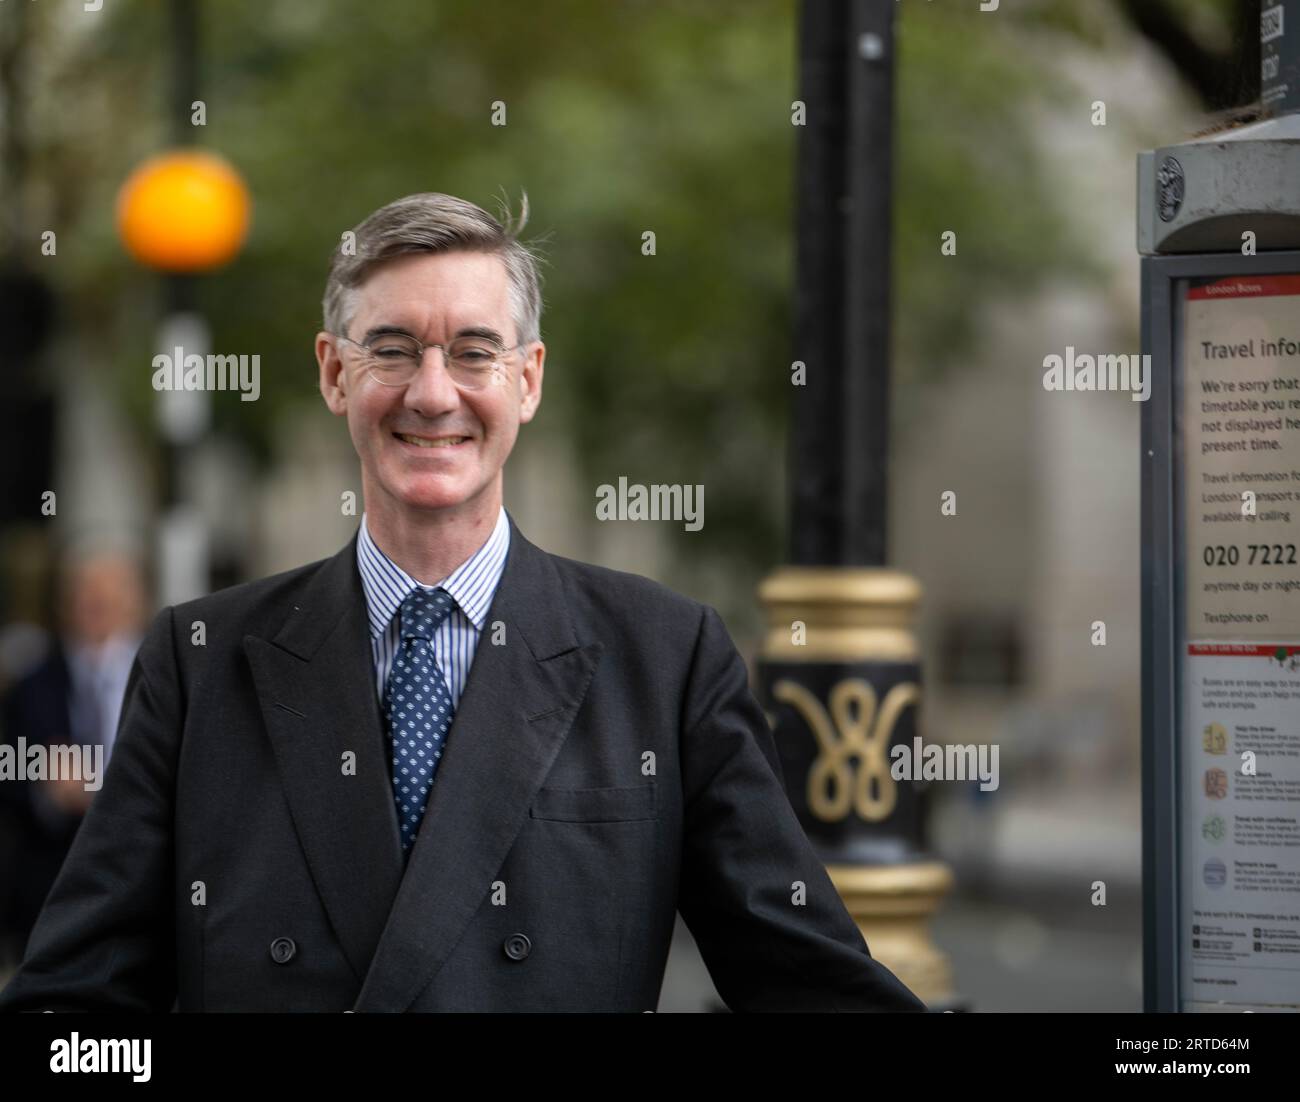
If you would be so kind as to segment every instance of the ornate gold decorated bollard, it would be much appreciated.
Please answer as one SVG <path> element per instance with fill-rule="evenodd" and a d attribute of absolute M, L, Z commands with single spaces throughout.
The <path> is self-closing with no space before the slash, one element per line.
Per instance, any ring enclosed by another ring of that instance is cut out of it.
<path fill-rule="evenodd" d="M 909 575 L 885 568 L 813 567 L 785 566 L 766 578 L 758 588 L 768 624 L 758 671 L 762 695 L 774 732 L 790 801 L 873 954 L 934 1010 L 953 1005 L 952 980 L 947 958 L 932 942 L 927 923 L 954 881 L 948 866 L 928 856 L 924 848 L 925 782 L 893 779 L 890 752 L 892 745 L 909 745 L 917 731 L 921 692 L 919 659 L 912 624 L 921 586 Z"/>

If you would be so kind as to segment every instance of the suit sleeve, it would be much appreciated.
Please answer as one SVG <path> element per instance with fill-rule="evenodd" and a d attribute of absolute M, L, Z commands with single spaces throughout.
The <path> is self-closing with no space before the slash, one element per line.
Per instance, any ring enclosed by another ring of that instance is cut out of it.
<path fill-rule="evenodd" d="M 678 907 L 696 942 L 720 996 L 732 1011 L 922 1011 L 927 1008 L 890 971 L 874 959 L 801 826 L 785 793 L 774 739 L 763 710 L 749 689 L 747 668 L 715 610 L 705 606 L 691 672 L 681 745 L 684 816 L 683 860 Z M 806 886 L 804 903 L 796 904 L 796 881 Z"/>
<path fill-rule="evenodd" d="M 138 652 L 129 677 L 115 743 L 108 768 L 40 914 L 19 969 L 0 996 L 0 1010 L 124 1010 L 166 1012 L 172 1008 L 176 990 L 173 882 L 173 811 L 183 711 L 170 608 L 157 615 Z"/>

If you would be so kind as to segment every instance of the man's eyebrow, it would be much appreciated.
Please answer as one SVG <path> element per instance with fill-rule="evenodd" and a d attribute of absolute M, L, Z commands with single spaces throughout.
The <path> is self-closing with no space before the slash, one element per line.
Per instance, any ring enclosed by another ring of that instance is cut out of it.
<path fill-rule="evenodd" d="M 395 325 L 380 325 L 370 328 L 366 332 L 362 339 L 362 343 L 370 340 L 375 337 L 382 335 L 395 334 L 409 336 L 416 339 L 413 333 L 401 326 Z"/>
<path fill-rule="evenodd" d="M 461 328 L 453 335 L 453 339 L 459 337 L 478 337 L 492 340 L 501 345 L 505 346 L 505 339 L 499 332 L 492 328 L 484 326 L 471 326 Z M 416 336 L 403 326 L 387 324 L 371 327 L 362 338 L 362 343 L 381 335 L 396 334 L 408 336 L 418 340 Z"/>
<path fill-rule="evenodd" d="M 505 346 L 505 339 L 500 333 L 489 327 L 477 326 L 463 327 L 455 333 L 454 337 L 478 337 L 492 340 L 501 345 Z"/>

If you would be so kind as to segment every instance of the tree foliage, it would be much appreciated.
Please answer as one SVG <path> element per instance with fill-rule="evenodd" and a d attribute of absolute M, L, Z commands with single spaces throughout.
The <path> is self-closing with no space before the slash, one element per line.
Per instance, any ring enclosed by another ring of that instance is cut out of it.
<path fill-rule="evenodd" d="M 203 6 L 200 85 L 208 124 L 196 138 L 234 161 L 254 192 L 254 227 L 246 250 L 229 268 L 204 278 L 199 293 L 219 350 L 262 356 L 262 401 L 217 403 L 218 426 L 267 459 L 288 406 L 319 402 L 312 348 L 328 259 L 342 232 L 392 197 L 422 189 L 457 193 L 489 207 L 526 189 L 535 214 L 524 238 L 545 237 L 547 385 L 542 417 L 575 441 L 585 480 L 706 483 L 708 523 L 702 532 L 671 534 L 681 558 L 739 565 L 751 575 L 781 559 L 783 424 L 790 388 L 795 133 L 789 116 L 797 91 L 794 0 L 721 0 L 707 5 L 641 0 L 552 0 L 546 4 L 357 0 L 223 0 Z M 1049 59 L 1025 60 L 1002 20 L 983 19 L 972 6 L 903 4 L 901 8 L 895 249 L 897 373 L 942 372 L 960 361 L 982 298 L 1027 288 L 1083 244 L 1069 241 L 1041 177 L 1020 106 L 1044 88 Z M 166 7 L 151 0 L 120 0 L 94 26 L 46 17 L 39 89 L 45 129 L 32 172 L 46 187 L 45 211 L 61 223 L 60 292 L 113 367 L 124 400 L 147 430 L 153 398 L 146 381 L 160 300 L 157 277 L 131 268 L 112 234 L 114 189 L 140 159 L 169 143 L 166 101 L 171 53 Z M 971 226 L 960 269 L 939 255 L 943 230 Z M 506 105 L 507 126 L 490 125 L 495 102 Z M 656 233 L 656 256 L 641 254 L 646 230 Z"/>

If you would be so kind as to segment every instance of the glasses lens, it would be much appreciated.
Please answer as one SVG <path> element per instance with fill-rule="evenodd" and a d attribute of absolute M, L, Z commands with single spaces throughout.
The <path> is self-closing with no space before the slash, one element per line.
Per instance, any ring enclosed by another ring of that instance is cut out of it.
<path fill-rule="evenodd" d="M 477 337 L 464 337 L 453 341 L 448 351 L 448 367 L 458 385 L 469 388 L 481 387 L 486 384 L 496 368 L 503 351 L 502 346 L 489 339 Z"/>
<path fill-rule="evenodd" d="M 407 381 L 418 369 L 421 351 L 419 343 L 412 337 L 401 334 L 381 334 L 371 339 L 365 346 L 372 372 L 379 381 L 392 385 Z"/>
<path fill-rule="evenodd" d="M 370 372 L 376 380 L 386 385 L 401 385 L 410 381 L 419 370 L 423 351 L 422 345 L 412 336 L 398 333 L 376 335 L 364 345 Z M 454 382 L 462 388 L 477 389 L 492 381 L 504 352 L 503 347 L 493 340 L 479 337 L 464 337 L 454 340 L 447 350 L 445 359 L 446 367 Z"/>

